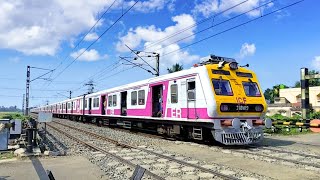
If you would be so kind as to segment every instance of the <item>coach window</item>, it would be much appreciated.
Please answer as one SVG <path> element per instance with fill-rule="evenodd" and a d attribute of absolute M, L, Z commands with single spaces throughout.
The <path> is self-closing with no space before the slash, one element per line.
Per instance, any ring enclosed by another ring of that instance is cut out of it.
<path fill-rule="evenodd" d="M 217 79 L 213 79 L 212 81 L 216 95 L 233 96 L 233 94 L 230 84 L 231 83 L 227 80 Z"/>
<path fill-rule="evenodd" d="M 242 85 L 243 83 L 243 87 L 246 95 L 250 97 L 261 97 L 261 94 L 258 87 L 257 83 L 253 82 L 243 82 Z"/>
<path fill-rule="evenodd" d="M 113 95 L 113 106 L 117 106 L 117 95 Z"/>
<path fill-rule="evenodd" d="M 108 96 L 108 107 L 112 107 L 112 96 Z"/>
<path fill-rule="evenodd" d="M 144 105 L 145 103 L 145 90 L 139 90 L 138 93 L 138 99 L 139 105 Z"/>
<path fill-rule="evenodd" d="M 93 98 L 93 108 L 97 107 L 97 98 Z"/>
<path fill-rule="evenodd" d="M 96 107 L 99 107 L 99 102 L 100 104 L 99 100 L 101 99 L 97 98 L 96 99 Z"/>
<path fill-rule="evenodd" d="M 178 101 L 178 94 L 177 93 L 178 89 L 177 84 L 172 84 L 170 88 L 171 92 L 171 103 L 177 103 Z"/>
<path fill-rule="evenodd" d="M 67 109 L 70 109 L 71 104 L 70 101 L 67 105 Z"/>
<path fill-rule="evenodd" d="M 137 105 L 137 91 L 132 91 L 131 94 L 131 105 Z"/>
<path fill-rule="evenodd" d="M 88 107 L 88 100 L 86 98 L 85 101 L 84 106 L 86 110 Z"/>
<path fill-rule="evenodd" d="M 195 92 L 196 86 L 195 81 L 189 81 L 188 84 L 188 100 L 195 100 Z"/>

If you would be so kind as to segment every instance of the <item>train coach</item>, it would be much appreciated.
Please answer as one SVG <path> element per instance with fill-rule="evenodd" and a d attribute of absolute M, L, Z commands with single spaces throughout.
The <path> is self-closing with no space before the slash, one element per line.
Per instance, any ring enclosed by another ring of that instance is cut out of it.
<path fill-rule="evenodd" d="M 31 111 L 36 113 L 40 111 L 47 112 L 52 112 L 54 117 L 64 118 L 79 121 L 90 121 L 102 125 L 111 125 L 139 129 L 156 131 L 160 134 L 165 134 L 170 136 L 185 137 L 200 140 L 214 140 L 227 145 L 240 145 L 256 143 L 263 139 L 263 127 L 271 128 L 272 123 L 270 119 L 264 119 L 265 113 L 267 108 L 267 104 L 263 95 L 256 76 L 254 72 L 249 70 L 245 67 L 241 67 L 234 59 L 211 55 L 203 61 L 189 69 L 156 77 L 149 79 L 105 90 L 90 94 L 86 94 L 75 98 L 33 109 Z"/>

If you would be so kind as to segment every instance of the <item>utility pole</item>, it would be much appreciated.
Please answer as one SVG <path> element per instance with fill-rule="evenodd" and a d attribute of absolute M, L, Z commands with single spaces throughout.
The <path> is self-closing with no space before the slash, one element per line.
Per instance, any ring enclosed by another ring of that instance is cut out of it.
<path fill-rule="evenodd" d="M 69 99 L 71 99 L 72 95 L 72 91 L 69 91 Z"/>
<path fill-rule="evenodd" d="M 160 54 L 158 53 L 157 52 L 155 56 L 156 58 L 156 72 L 155 76 L 159 76 L 160 72 L 159 62 L 160 60 Z"/>
<path fill-rule="evenodd" d="M 22 114 L 25 114 L 24 109 L 25 95 L 24 93 L 23 96 L 22 107 L 21 112 L 22 110 Z"/>
<path fill-rule="evenodd" d="M 27 66 L 27 71 L 26 88 L 26 102 L 25 115 L 28 116 L 29 114 L 29 97 L 30 83 L 35 80 L 39 79 L 43 79 L 47 80 L 49 79 L 42 78 L 46 75 L 54 71 L 55 70 L 46 69 L 42 68 L 34 67 Z M 39 76 L 38 77 L 31 80 L 30 79 L 30 69 L 32 68 L 42 70 L 44 70 L 49 71 Z"/>
<path fill-rule="evenodd" d="M 94 84 L 92 80 L 89 81 L 89 82 L 84 85 L 87 86 L 88 86 L 88 94 L 94 93 L 93 92 L 94 88 Z"/>
<path fill-rule="evenodd" d="M 29 113 L 28 109 L 29 111 L 29 96 L 30 80 L 30 66 L 27 66 L 27 72 L 26 87 L 26 105 L 25 114 L 27 117 Z"/>

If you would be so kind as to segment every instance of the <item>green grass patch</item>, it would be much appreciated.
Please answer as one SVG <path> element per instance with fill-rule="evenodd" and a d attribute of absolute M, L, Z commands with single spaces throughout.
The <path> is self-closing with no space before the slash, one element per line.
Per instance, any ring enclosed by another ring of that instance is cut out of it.
<path fill-rule="evenodd" d="M 298 135 L 307 134 L 314 133 L 309 129 L 303 128 L 301 133 L 300 130 L 300 129 L 296 127 L 290 127 L 289 132 L 286 126 L 284 126 L 278 125 L 280 126 L 276 126 L 276 128 L 274 130 L 270 129 L 265 129 L 264 132 L 267 133 L 277 135 Z"/>
<path fill-rule="evenodd" d="M 0 152 L 0 160 L 9 159 L 11 159 L 15 157 L 13 153 L 14 152 Z"/>
<path fill-rule="evenodd" d="M 0 112 L 0 119 L 16 119 L 27 120 L 28 118 L 28 117 L 23 115 L 22 113 L 16 112 Z"/>

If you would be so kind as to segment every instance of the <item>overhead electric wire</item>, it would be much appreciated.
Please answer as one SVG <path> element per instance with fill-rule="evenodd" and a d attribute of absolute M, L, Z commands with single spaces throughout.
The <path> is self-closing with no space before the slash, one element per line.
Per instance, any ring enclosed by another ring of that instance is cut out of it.
<path fill-rule="evenodd" d="M 114 0 L 112 3 L 96 21 L 94 24 L 81 39 L 76 45 L 76 46 L 73 47 L 71 51 L 74 51 L 83 41 L 86 37 L 98 23 L 111 8 L 117 0 Z M 55 70 L 59 68 L 63 63 L 63 61 L 65 61 L 69 56 L 68 54 L 60 63 L 56 68 L 54 68 Z"/>
<path fill-rule="evenodd" d="M 54 78 L 53 79 L 52 81 L 58 77 L 68 68 L 81 56 L 90 48 L 91 48 L 93 44 L 94 44 L 106 33 L 119 21 L 136 5 L 138 1 L 135 1 L 135 3 L 123 13 L 122 14 L 119 18 L 106 29 L 99 37 L 95 40 L 83 51 L 70 63 Z"/>
<path fill-rule="evenodd" d="M 218 26 L 235 19 L 247 14 L 258 9 L 274 2 L 276 0 L 272 0 L 268 2 L 258 6 L 259 7 L 256 7 L 240 14 L 230 18 L 221 22 L 210 26 L 206 28 L 196 32 L 190 35 L 184 37 L 175 41 L 164 46 L 160 48 L 155 50 L 156 51 L 158 51 L 165 48 L 169 46 L 177 43 L 184 40 L 194 36 L 195 35 L 202 33 L 211 29 Z"/>
<path fill-rule="evenodd" d="M 147 44 L 145 49 L 149 49 L 151 47 L 155 46 L 156 44 L 160 44 L 160 43 L 165 41 L 186 31 L 187 30 L 197 26 L 198 25 L 215 18 L 216 17 L 223 14 L 224 13 L 238 6 L 242 5 L 242 4 L 247 2 L 249 0 L 244 0 L 246 1 L 243 1 L 222 11 L 218 13 L 207 18 L 203 19 L 200 21 L 195 23 L 180 30 L 165 37 L 153 42 L 148 45 Z"/>
<path fill-rule="evenodd" d="M 230 31 L 239 27 L 247 24 L 260 19 L 264 17 L 268 16 L 277 12 L 279 12 L 284 9 L 288 8 L 304 1 L 305 0 L 301 0 L 290 4 L 278 9 L 265 14 L 258 17 L 245 22 L 232 27 L 207 37 L 199 40 L 195 42 L 188 45 L 182 47 L 176 50 L 174 50 L 170 52 L 163 54 L 162 57 L 166 56 L 173 53 L 181 50 L 191 46 L 199 43 L 214 37 L 216 36 L 224 33 Z"/>
<path fill-rule="evenodd" d="M 18 88 L 4 87 L 0 87 L 0 91 L 1 89 L 16 90 L 21 90 L 25 91 L 25 88 Z M 56 90 L 50 89 L 52 90 L 48 89 L 32 89 L 32 91 L 68 91 L 66 90 Z"/>
<path fill-rule="evenodd" d="M 15 98 L 23 98 L 23 96 L 8 95 L 4 95 L 0 94 L 0 97 Z M 49 98 L 65 98 L 63 97 L 44 97 L 30 96 L 31 99 L 34 98 L 44 99 Z"/>

